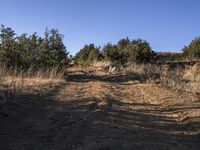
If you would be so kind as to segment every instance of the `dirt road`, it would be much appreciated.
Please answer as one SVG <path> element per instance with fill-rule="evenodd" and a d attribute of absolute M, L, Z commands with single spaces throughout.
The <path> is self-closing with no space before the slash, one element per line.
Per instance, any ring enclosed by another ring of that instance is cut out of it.
<path fill-rule="evenodd" d="M 12 114 L 12 118 L 7 118 L 0 114 L 0 150 L 93 150 L 116 150 L 120 149 L 133 150 L 147 150 L 153 150 L 155 149 L 164 150 L 168 149 L 173 150 L 200 150 L 200 97 L 192 94 L 182 93 L 172 90 L 164 88 L 158 84 L 148 84 L 137 81 L 128 80 L 126 76 L 108 75 L 104 73 L 97 73 L 95 72 L 87 73 L 82 70 L 73 69 L 69 74 L 66 83 L 54 86 L 50 85 L 46 85 L 38 91 L 28 92 L 28 90 L 17 97 L 18 105 L 8 106 L 7 110 Z"/>

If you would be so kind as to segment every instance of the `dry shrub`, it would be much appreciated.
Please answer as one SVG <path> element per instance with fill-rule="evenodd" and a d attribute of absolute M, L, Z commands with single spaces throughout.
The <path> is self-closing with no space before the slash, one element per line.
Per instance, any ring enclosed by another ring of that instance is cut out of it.
<path fill-rule="evenodd" d="M 172 63 L 173 64 L 130 64 L 123 68 L 125 74 L 129 76 L 129 78 L 136 79 L 140 80 L 144 82 L 158 82 L 165 86 L 165 87 L 177 89 L 185 92 L 200 93 L 200 64 L 198 63 L 195 64 L 190 66 L 191 65 L 176 65 Z"/>
<path fill-rule="evenodd" d="M 194 92 L 199 94 L 200 92 L 200 64 L 198 63 L 194 64 L 196 65 L 190 66 L 186 69 L 184 71 L 183 80 L 187 81 L 186 82 L 184 86 L 185 89 L 189 92 Z"/>
<path fill-rule="evenodd" d="M 16 69 L 9 69 L 5 67 L 0 67 L 0 105 L 8 104 L 12 104 L 15 103 L 15 99 L 17 95 L 21 93 L 23 89 L 34 88 L 32 87 L 36 88 L 42 85 L 52 84 L 56 84 L 64 82 L 65 74 L 65 70 L 61 70 L 56 67 L 55 68 L 43 69 L 42 69 L 35 71 L 31 68 L 28 69 L 28 71 L 24 72 L 15 68 Z"/>
<path fill-rule="evenodd" d="M 11 81 L 5 82 L 1 82 L 0 91 L 1 91 L 0 100 L 0 104 L 2 105 L 7 104 L 11 104 L 15 103 L 15 101 L 16 93 L 19 91 L 16 91 L 20 89 L 19 88 L 17 84 L 19 83 L 13 79 L 9 80 Z"/>
<path fill-rule="evenodd" d="M 180 66 L 170 70 L 170 68 L 167 72 L 167 75 L 162 78 L 162 80 L 165 86 L 175 88 L 182 91 L 187 92 L 195 93 L 199 94 L 200 92 L 200 65 L 198 64 L 194 64 L 196 65 L 188 66 L 180 67 Z"/>
<path fill-rule="evenodd" d="M 151 82 L 151 81 L 160 79 L 161 75 L 163 71 L 161 66 L 157 66 L 150 64 L 129 64 L 125 66 L 124 70 L 124 74 L 128 75 L 130 79 L 131 78 L 136 79 L 141 81 L 144 82 Z"/>
<path fill-rule="evenodd" d="M 120 69 L 123 70 L 123 74 L 127 75 L 129 79 L 130 81 L 130 79 L 142 81 L 143 83 L 144 78 L 143 80 L 144 67 L 143 69 L 144 65 L 141 64 L 141 65 L 134 63 L 130 64 L 124 65 L 126 66 L 122 68 L 124 69 Z"/>
<path fill-rule="evenodd" d="M 178 67 L 176 68 L 165 67 L 167 66 L 163 67 L 165 68 L 160 80 L 163 85 L 169 88 L 172 88 L 181 89 L 185 83 L 185 79 L 184 81 L 182 77 L 183 75 L 183 69 Z"/>
<path fill-rule="evenodd" d="M 191 66 L 185 70 L 183 77 L 183 79 L 193 81 L 200 81 L 200 64 L 198 63 L 197 63 L 193 66 Z"/>
<path fill-rule="evenodd" d="M 134 64 L 129 64 L 125 66 L 123 70 L 125 74 L 137 73 L 142 74 L 143 73 L 143 69 L 144 65 L 143 64 L 139 65 L 140 64 L 132 63 Z"/>
<path fill-rule="evenodd" d="M 112 63 L 109 61 L 94 61 L 91 66 L 95 69 L 93 70 L 95 70 L 99 71 L 108 69 L 109 67 Z"/>
<path fill-rule="evenodd" d="M 162 66 L 155 65 L 149 64 L 145 64 L 143 67 L 143 73 L 144 71 L 143 75 L 144 75 L 146 79 L 151 80 L 157 80 L 161 78 L 163 71 L 164 73 Z"/>
<path fill-rule="evenodd" d="M 97 67 L 105 67 L 111 65 L 111 62 L 109 61 L 94 61 L 92 64 L 92 66 Z"/>

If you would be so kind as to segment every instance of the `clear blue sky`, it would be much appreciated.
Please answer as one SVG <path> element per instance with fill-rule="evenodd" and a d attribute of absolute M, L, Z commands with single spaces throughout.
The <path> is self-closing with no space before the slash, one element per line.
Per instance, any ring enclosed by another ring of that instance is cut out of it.
<path fill-rule="evenodd" d="M 41 36 L 47 26 L 50 28 L 57 28 L 65 37 L 64 41 L 67 48 L 71 54 L 75 54 L 84 44 L 93 43 L 99 46 L 102 46 L 108 42 L 116 43 L 120 39 L 128 36 L 132 39 L 141 38 L 146 40 L 150 43 L 152 48 L 157 51 L 179 51 L 193 39 L 198 36 L 200 36 L 200 0 L 0 0 L 0 23 L 13 28 L 17 34 L 38 32 Z"/>

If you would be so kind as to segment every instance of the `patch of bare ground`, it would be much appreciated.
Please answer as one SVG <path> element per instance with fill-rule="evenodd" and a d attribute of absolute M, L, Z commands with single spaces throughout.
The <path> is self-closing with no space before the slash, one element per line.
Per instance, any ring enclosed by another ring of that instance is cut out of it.
<path fill-rule="evenodd" d="M 7 106 L 7 110 L 12 114 L 12 118 L 7 118 L 0 114 L 0 149 L 5 150 L 85 150 L 107 150 L 128 149 L 132 150 L 137 149 L 146 149 L 150 150 L 159 149 L 164 150 L 168 149 L 173 150 L 181 149 L 182 150 L 200 150 L 200 99 L 197 95 L 186 93 L 180 93 L 180 92 L 164 88 L 158 84 L 147 84 L 128 80 L 126 76 L 118 75 L 109 75 L 103 72 L 85 71 L 80 68 L 78 69 L 72 68 L 69 72 L 67 82 L 54 84 L 52 83 L 41 86 L 36 92 L 30 92 L 24 91 L 16 97 L 17 104 Z"/>

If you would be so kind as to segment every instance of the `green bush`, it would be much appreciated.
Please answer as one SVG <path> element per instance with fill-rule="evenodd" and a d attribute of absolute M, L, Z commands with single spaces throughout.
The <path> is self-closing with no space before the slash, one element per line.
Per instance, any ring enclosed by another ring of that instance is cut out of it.
<path fill-rule="evenodd" d="M 138 63 L 147 62 L 153 60 L 155 53 L 156 52 L 153 52 L 148 42 L 145 41 L 140 39 L 136 40 L 132 40 L 132 41 L 127 38 L 126 39 L 122 39 L 116 44 L 118 45 L 113 45 L 109 43 L 104 46 L 103 51 L 104 58 L 113 62 L 122 64 L 135 62 Z"/>
<path fill-rule="evenodd" d="M 63 40 L 63 35 L 59 33 L 59 31 L 55 29 L 51 29 L 51 30 L 46 29 L 44 36 L 44 38 L 38 36 L 37 33 L 31 34 L 33 35 L 22 34 L 19 36 L 16 35 L 14 31 L 10 28 L 3 25 L 1 25 L 0 32 L 0 61 L 1 65 L 4 65 L 8 67 L 20 68 L 25 70 L 31 67 L 39 68 L 40 67 L 46 68 L 49 67 L 60 66 L 58 67 L 64 66 L 69 63 L 68 53 L 64 45 Z"/>
<path fill-rule="evenodd" d="M 100 48 L 94 46 L 96 45 L 93 44 L 88 44 L 90 45 L 85 45 L 76 55 L 74 58 L 76 64 L 81 65 L 88 65 L 94 61 L 100 60 L 102 59 L 102 55 L 100 51 Z"/>
<path fill-rule="evenodd" d="M 153 58 L 154 53 L 151 48 L 148 42 L 140 39 L 136 40 L 132 40 L 129 45 L 128 44 L 125 50 L 127 54 L 128 62 L 138 62 L 138 63 L 151 61 Z"/>
<path fill-rule="evenodd" d="M 108 60 L 116 64 L 124 64 L 126 61 L 126 57 L 125 53 L 118 48 L 117 45 L 113 45 L 109 43 L 105 45 L 103 49 L 103 55 L 105 60 Z"/>
<path fill-rule="evenodd" d="M 200 37 L 195 38 L 194 41 L 193 39 L 189 45 L 184 47 L 182 51 L 183 51 L 183 55 L 190 60 L 193 60 L 200 59 Z"/>

